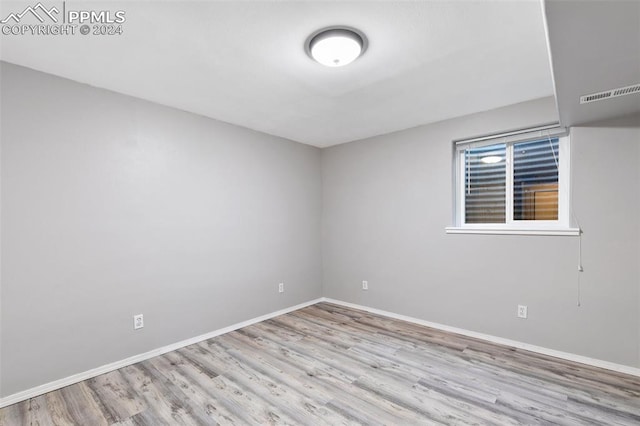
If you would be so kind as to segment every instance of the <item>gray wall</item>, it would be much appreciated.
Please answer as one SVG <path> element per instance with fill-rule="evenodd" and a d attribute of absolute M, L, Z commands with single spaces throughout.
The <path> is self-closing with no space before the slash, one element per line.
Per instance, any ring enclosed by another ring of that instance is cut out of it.
<path fill-rule="evenodd" d="M 322 153 L 323 190 L 323 291 L 325 296 L 394 312 L 430 321 L 636 367 L 640 366 L 640 305 L 639 301 L 640 215 L 640 122 L 637 118 L 586 128 L 572 128 L 573 203 L 578 220 L 583 229 L 583 272 L 580 277 L 582 307 L 577 306 L 578 269 L 578 237 L 533 236 L 447 235 L 444 228 L 452 224 L 452 140 L 553 121 L 557 118 L 553 100 L 548 98 L 325 149 Z M 529 319 L 516 319 L 517 304 L 529 305 Z M 369 280 L 369 291 L 361 291 L 361 280 Z"/>
<path fill-rule="evenodd" d="M 637 292 L 638 301 L 634 312 L 628 311 L 629 320 L 637 324 L 638 335 L 637 342 L 638 346 L 636 366 L 640 366 L 640 114 L 574 128 L 573 133 L 580 144 L 574 160 L 581 180 L 575 187 L 575 208 L 579 218 L 589 219 L 592 224 L 590 233 L 585 232 L 583 239 L 585 246 L 585 261 L 591 263 L 593 278 L 589 281 L 593 286 L 609 288 L 609 292 L 604 297 L 610 299 L 624 290 L 620 288 L 626 277 L 638 283 Z M 619 339 L 633 339 L 623 334 L 616 334 Z M 601 260 L 619 257 L 618 261 L 607 260 L 608 264 Z M 602 309 L 615 309 L 615 306 L 608 305 Z M 592 188 L 598 194 L 595 198 L 592 194 Z M 604 334 L 613 330 L 601 330 Z M 608 256 L 602 255 L 603 250 Z"/>
<path fill-rule="evenodd" d="M 1 221 L 2 397 L 7 395 L 321 296 L 320 214 L 321 210 L 320 153 L 318 149 L 4 63 L 1 67 Z M 145 314 L 145 329 L 132 330 L 132 314 Z M 276 293 L 279 281 L 285 282 L 285 294 Z"/>
<path fill-rule="evenodd" d="M 324 295 L 440 323 L 633 366 L 640 364 L 640 116 L 572 129 L 573 204 L 583 235 L 582 307 L 576 307 L 578 239 L 574 237 L 446 235 L 443 228 L 451 224 L 452 190 L 451 177 L 452 139 L 555 121 L 554 100 L 544 99 L 322 150 L 288 141 L 1 62 L 0 310 L 1 397 Z M 132 331 L 132 314 L 145 314 L 145 329 Z M 516 319 L 516 304 L 529 305 L 529 320 Z M 276 293 L 279 281 L 286 283 L 286 293 Z M 359 289 L 366 278 L 370 291 Z"/>

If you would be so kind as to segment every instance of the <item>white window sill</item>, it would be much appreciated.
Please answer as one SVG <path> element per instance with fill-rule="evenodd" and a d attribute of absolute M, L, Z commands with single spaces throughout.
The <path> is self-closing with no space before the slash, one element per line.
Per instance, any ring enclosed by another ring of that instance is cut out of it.
<path fill-rule="evenodd" d="M 580 236 L 580 228 L 513 228 L 497 227 L 493 228 L 489 227 L 446 227 L 445 230 L 447 234 L 479 234 L 502 235 L 536 235 L 559 236 Z"/>

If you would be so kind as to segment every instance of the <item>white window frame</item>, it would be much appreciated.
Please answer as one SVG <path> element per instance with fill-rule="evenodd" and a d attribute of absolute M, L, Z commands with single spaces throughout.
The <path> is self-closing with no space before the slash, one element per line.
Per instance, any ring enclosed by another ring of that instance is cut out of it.
<path fill-rule="evenodd" d="M 490 136 L 455 142 L 454 165 L 454 226 L 445 228 L 447 233 L 537 235 L 579 235 L 579 229 L 570 227 L 570 136 L 564 129 L 560 129 L 555 126 L 548 125 L 540 128 L 520 130 L 502 134 L 498 136 Z M 549 221 L 523 220 L 513 220 L 513 146 L 518 143 L 542 139 L 546 138 L 559 139 L 558 183 L 558 220 Z M 468 224 L 464 223 L 465 209 L 465 150 L 469 148 L 476 148 L 498 144 L 506 144 L 506 166 L 505 223 L 478 223 Z"/>

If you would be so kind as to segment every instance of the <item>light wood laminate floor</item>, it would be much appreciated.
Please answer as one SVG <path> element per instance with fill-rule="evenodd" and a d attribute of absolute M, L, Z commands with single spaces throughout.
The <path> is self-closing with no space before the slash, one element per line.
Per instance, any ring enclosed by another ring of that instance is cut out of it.
<path fill-rule="evenodd" d="M 5 425 L 138 425 L 286 424 L 323 425 L 358 424 L 376 425 L 451 424 L 500 424 L 640 425 L 640 378 L 591 367 L 461 336 L 326 303 L 320 303 L 94 378 L 0 410 L 0 424 Z"/>

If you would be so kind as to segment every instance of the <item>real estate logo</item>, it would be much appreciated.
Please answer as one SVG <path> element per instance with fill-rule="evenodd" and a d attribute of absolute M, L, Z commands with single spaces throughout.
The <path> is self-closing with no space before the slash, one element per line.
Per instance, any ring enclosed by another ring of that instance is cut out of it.
<path fill-rule="evenodd" d="M 0 23 L 5 24 L 12 20 L 16 23 L 20 23 L 21 19 L 26 15 L 30 14 L 34 16 L 39 21 L 44 24 L 45 20 L 41 15 L 44 15 L 50 18 L 54 23 L 58 23 L 58 19 L 53 15 L 59 13 L 59 10 L 55 7 L 48 9 L 41 3 L 39 3 L 35 6 L 29 6 L 20 13 L 11 13 L 4 19 Z"/>
<path fill-rule="evenodd" d="M 34 5 L 29 5 L 20 11 L 13 11 L 0 20 L 2 35 L 9 36 L 29 35 L 33 36 L 50 35 L 119 35 L 123 34 L 123 25 L 126 20 L 126 12 L 122 10 L 83 10 L 66 7 L 68 2 L 64 1 L 47 7 L 41 1 Z"/>

